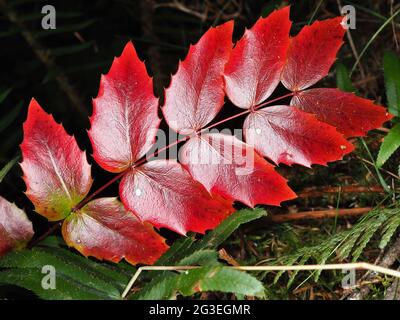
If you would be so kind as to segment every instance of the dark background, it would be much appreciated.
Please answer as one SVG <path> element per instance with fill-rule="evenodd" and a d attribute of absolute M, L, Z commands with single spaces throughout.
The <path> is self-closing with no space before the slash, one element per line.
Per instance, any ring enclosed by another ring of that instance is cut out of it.
<path fill-rule="evenodd" d="M 268 15 L 271 11 L 284 5 L 291 4 L 292 36 L 303 26 L 316 19 L 324 19 L 340 15 L 337 0 L 313 1 L 268 1 L 254 0 L 208 1 L 140 0 L 96 1 L 78 0 L 60 1 L 22 0 L 0 0 L 0 93 L 11 88 L 11 92 L 0 106 L 0 123 L 6 123 L 0 130 L 0 168 L 20 153 L 19 146 L 22 140 L 22 124 L 25 119 L 30 98 L 35 97 L 46 111 L 53 114 L 57 122 L 62 122 L 69 134 L 74 134 L 81 148 L 91 153 L 91 147 L 86 132 L 89 127 L 88 116 L 92 113 L 91 98 L 96 97 L 101 73 L 107 73 L 114 56 L 119 56 L 127 41 L 132 40 L 141 59 L 145 59 L 149 74 L 154 75 L 155 93 L 159 97 L 170 80 L 170 75 L 176 72 L 179 59 L 184 59 L 189 45 L 195 43 L 209 27 L 235 18 L 235 40 L 242 35 L 245 27 L 250 27 L 259 17 Z M 351 79 L 360 94 L 385 105 L 381 62 L 384 50 L 399 51 L 393 37 L 393 31 L 389 25 L 372 44 L 362 61 L 363 73 L 357 68 Z M 284 166 L 279 169 L 290 180 L 290 184 L 297 192 L 306 187 L 331 184 L 346 180 L 351 182 L 368 179 L 361 170 L 360 164 L 350 156 L 346 160 L 335 163 L 326 168 L 317 166 L 312 170 L 297 167 L 289 168 Z M 342 5 L 353 4 L 357 11 L 357 29 L 351 31 L 358 52 L 362 49 L 374 33 L 391 14 L 391 1 L 342 1 Z M 20 167 L 16 165 L 0 185 L 0 194 L 26 210 L 33 221 L 37 235 L 48 228 L 47 221 L 33 212 L 33 207 L 24 194 L 25 186 L 22 180 Z M 42 30 L 41 25 L 41 8 L 49 3 L 57 9 L 57 30 Z M 93 165 L 94 189 L 107 182 L 113 176 L 99 168 L 89 156 L 89 160 Z M 337 59 L 349 67 L 353 65 L 355 58 L 347 40 Z M 289 202 L 277 211 L 287 211 L 293 204 L 305 209 L 325 206 L 329 200 L 322 203 Z M 239 111 L 228 103 L 217 118 L 223 118 Z M 318 86 L 335 86 L 335 74 L 330 74 Z M 117 183 L 103 192 L 104 195 L 117 195 Z M 231 128 L 240 128 L 243 118 L 225 125 Z M 379 146 L 379 139 L 372 139 L 370 143 L 373 150 Z M 370 206 L 376 199 L 369 198 L 365 200 Z M 283 93 L 281 86 L 275 95 Z"/>

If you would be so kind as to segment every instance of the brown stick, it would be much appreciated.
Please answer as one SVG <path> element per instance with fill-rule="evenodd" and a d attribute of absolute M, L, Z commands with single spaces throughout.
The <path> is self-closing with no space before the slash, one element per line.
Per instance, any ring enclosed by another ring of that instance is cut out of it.
<path fill-rule="evenodd" d="M 295 213 L 283 214 L 275 215 L 271 217 L 271 220 L 276 223 L 281 223 L 291 221 L 301 220 L 308 219 L 318 219 L 339 217 L 350 216 L 359 216 L 364 214 L 372 210 L 369 206 L 364 208 L 340 209 L 333 209 L 317 211 L 307 211 Z"/>
<path fill-rule="evenodd" d="M 62 223 L 60 222 L 56 222 L 58 223 L 53 224 L 47 231 L 38 238 L 30 241 L 27 246 L 28 249 L 31 249 L 42 241 L 48 236 L 54 232 L 61 227 Z"/>
<path fill-rule="evenodd" d="M 317 188 L 315 187 L 307 188 L 297 194 L 299 198 L 307 198 L 318 197 L 323 196 L 330 193 L 336 194 L 341 193 L 383 193 L 384 191 L 382 187 L 377 185 L 373 186 L 347 185 L 349 186 L 334 187 L 336 186 L 329 186 Z"/>

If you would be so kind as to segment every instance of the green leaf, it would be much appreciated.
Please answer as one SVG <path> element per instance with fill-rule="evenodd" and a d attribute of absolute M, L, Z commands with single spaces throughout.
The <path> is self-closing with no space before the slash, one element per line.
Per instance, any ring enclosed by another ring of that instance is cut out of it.
<path fill-rule="evenodd" d="M 334 257 L 333 261 L 343 261 L 351 257 L 353 261 L 357 261 L 374 235 L 381 231 L 381 239 L 379 245 L 379 249 L 384 249 L 400 226 L 400 201 L 389 208 L 376 208 L 370 211 L 349 229 L 344 230 L 328 237 L 317 243 L 309 246 L 303 246 L 299 248 L 294 248 L 291 252 L 284 254 L 273 260 L 268 260 L 268 265 L 287 265 L 304 264 L 310 261 L 315 264 L 323 264 Z M 274 280 L 276 284 L 284 272 L 278 272 Z M 318 281 L 321 270 L 313 273 L 315 281 Z M 290 278 L 292 285 L 293 279 L 293 272 Z"/>
<path fill-rule="evenodd" d="M 216 248 L 226 240 L 235 230 L 241 226 L 241 225 L 260 218 L 267 215 L 267 213 L 264 209 L 258 208 L 253 209 L 245 209 L 239 210 L 227 218 L 217 227 L 212 231 L 205 235 L 202 240 L 195 244 L 195 249 L 198 250 L 208 248 Z"/>
<path fill-rule="evenodd" d="M 0 266 L 4 268 L 21 269 L 29 269 L 35 272 L 40 271 L 44 266 L 49 265 L 55 268 L 56 276 L 60 276 L 62 278 L 67 278 L 79 284 L 80 283 L 92 289 L 91 291 L 98 291 L 100 296 L 109 296 L 115 298 L 119 298 L 119 291 L 112 285 L 111 285 L 103 279 L 96 273 L 89 269 L 79 268 L 68 259 L 63 259 L 49 253 L 42 249 L 36 249 L 31 252 L 27 250 L 8 255 L 0 261 Z M 109 282 L 112 279 L 108 279 Z"/>
<path fill-rule="evenodd" d="M 396 209 L 389 209 L 385 210 L 388 216 L 389 216 L 387 220 L 385 222 L 381 232 L 382 235 L 381 240 L 379 244 L 379 249 L 383 250 L 388 244 L 392 237 L 400 226 L 400 215 L 399 208 L 394 208 Z"/>
<path fill-rule="evenodd" d="M 204 265 L 202 266 L 211 265 L 215 265 L 219 264 L 218 259 L 218 253 L 214 250 L 199 250 L 201 251 L 197 251 L 181 260 L 178 265 L 185 266 Z"/>
<path fill-rule="evenodd" d="M 228 238 L 237 228 L 243 224 L 257 219 L 267 215 L 266 211 L 262 209 L 257 208 L 255 209 L 245 209 L 237 211 L 226 219 L 218 226 L 203 237 L 203 239 L 196 241 L 193 235 L 177 240 L 170 248 L 156 263 L 156 265 L 178 265 L 176 266 L 191 265 L 210 266 L 218 263 L 216 250 L 218 246 Z M 159 272 L 157 276 L 152 278 L 152 280 L 143 287 L 139 294 L 134 295 L 133 300 L 142 296 L 146 299 L 152 299 L 152 297 L 161 297 L 164 299 L 170 299 L 174 294 L 175 290 L 173 290 L 180 278 L 176 278 L 176 274 L 172 272 Z M 186 294 L 189 291 L 182 289 Z M 251 279 L 256 280 L 252 276 Z M 156 271 L 152 271 L 154 274 Z"/>
<path fill-rule="evenodd" d="M 93 268 L 100 272 L 102 272 L 106 275 L 112 277 L 114 281 L 121 283 L 121 288 L 125 288 L 125 284 L 136 270 L 133 266 L 127 263 L 121 261 L 121 262 L 117 264 L 105 262 L 100 262 L 86 258 L 82 259 L 82 255 L 75 254 L 70 251 L 63 238 L 58 236 L 49 236 L 44 239 L 38 244 L 39 247 L 50 248 L 60 248 L 65 250 L 54 251 L 55 253 L 63 255 L 69 255 L 73 259 L 78 262 L 83 263 L 87 263 L 89 268 Z"/>
<path fill-rule="evenodd" d="M 168 249 L 169 250 L 163 254 L 157 261 L 154 265 L 169 265 L 173 264 L 182 259 L 185 255 L 189 255 L 189 254 L 194 251 L 190 251 L 190 249 L 194 242 L 195 241 L 193 236 L 189 235 L 189 236 L 181 238 L 181 239 L 175 241 L 172 246 Z"/>
<path fill-rule="evenodd" d="M 396 116 L 400 116 L 400 59 L 395 53 L 389 52 L 384 53 L 384 62 L 383 60 L 385 82 L 386 90 L 386 94 L 388 102 L 388 106 L 389 112 Z"/>
<path fill-rule="evenodd" d="M 40 297 L 44 299 L 120 299 L 120 294 L 129 281 L 129 277 L 126 272 L 122 272 L 115 266 L 104 263 L 95 262 L 58 246 L 58 242 L 50 241 L 48 246 L 35 247 L 35 249 L 12 252 L 7 255 L 0 260 L 0 268 L 5 269 L 0 272 L 0 283 L 21 286 L 34 292 Z M 42 280 L 46 273 L 42 273 L 42 268 L 47 265 L 54 267 L 56 276 L 56 290 L 45 290 L 41 285 Z M 132 273 L 135 271 L 132 267 Z"/>
<path fill-rule="evenodd" d="M 241 225 L 267 215 L 266 211 L 257 207 L 256 209 L 245 209 L 239 210 L 227 218 L 218 226 L 213 230 L 208 233 L 200 240 L 196 242 L 192 236 L 178 240 L 169 249 L 156 263 L 156 265 L 172 265 L 178 262 L 185 257 L 192 254 L 197 251 L 207 249 L 215 249 L 223 242 Z"/>
<path fill-rule="evenodd" d="M 204 270 L 206 270 L 206 274 L 204 275 L 203 280 L 198 283 L 202 291 L 214 291 L 231 292 L 249 296 L 255 296 L 260 297 L 264 296 L 264 286 L 258 279 L 244 272 L 232 268 L 222 267 L 212 269 L 210 268 L 196 269 L 191 272 L 194 274 L 204 274 Z"/>
<path fill-rule="evenodd" d="M 48 247 L 59 248 L 67 248 L 65 242 L 62 237 L 54 236 L 48 236 L 42 240 L 38 243 L 38 246 Z"/>
<path fill-rule="evenodd" d="M 8 173 L 18 161 L 19 159 L 19 155 L 8 162 L 0 171 L 0 184 L 2 181 Z"/>
<path fill-rule="evenodd" d="M 249 274 L 231 268 L 218 266 L 219 267 L 205 267 L 186 271 L 179 274 L 171 275 L 165 277 L 153 286 L 142 291 L 133 297 L 140 300 L 172 299 L 177 292 L 185 296 L 190 296 L 198 292 L 213 291 L 235 293 L 242 295 L 264 297 L 264 288 L 261 282 Z"/>
<path fill-rule="evenodd" d="M 344 64 L 340 63 L 336 63 L 336 80 L 338 88 L 342 90 L 342 91 L 351 92 L 357 92 L 357 91 L 354 87 L 349 76 L 349 72 Z"/>
<path fill-rule="evenodd" d="M 42 280 L 45 275 L 41 272 L 41 268 L 32 268 L 30 269 L 11 269 L 0 271 L 0 283 L 20 286 L 32 291 L 38 295 L 41 299 L 56 300 L 69 300 L 73 299 L 86 300 L 105 299 L 109 298 L 108 295 L 97 291 L 83 284 L 77 282 L 69 278 L 64 273 L 56 273 L 56 290 L 49 289 L 45 290 L 42 286 Z"/>
<path fill-rule="evenodd" d="M 379 167 L 383 166 L 390 157 L 400 146 L 400 123 L 399 123 L 394 126 L 386 136 L 381 146 L 378 154 L 376 163 L 378 167 Z"/>

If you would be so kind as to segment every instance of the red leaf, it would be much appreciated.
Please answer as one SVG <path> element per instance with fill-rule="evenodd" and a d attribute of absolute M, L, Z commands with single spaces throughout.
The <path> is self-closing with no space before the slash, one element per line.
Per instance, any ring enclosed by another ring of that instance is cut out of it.
<path fill-rule="evenodd" d="M 60 124 L 57 124 L 52 117 L 44 112 L 36 101 L 32 99 L 29 108 L 27 119 L 23 126 L 24 134 L 24 139 L 21 145 L 23 160 L 21 164 L 24 174 L 24 180 L 27 186 L 26 196 L 34 203 L 36 212 L 46 217 L 49 220 L 60 220 L 66 217 L 70 213 L 72 208 L 82 200 L 88 192 L 92 183 L 90 166 L 87 162 L 85 152 L 80 150 L 74 138 L 68 135 Z"/>
<path fill-rule="evenodd" d="M 189 134 L 200 129 L 210 122 L 220 110 L 224 102 L 224 90 L 223 73 L 224 67 L 229 58 L 232 46 L 232 42 L 233 20 L 209 30 L 205 33 L 196 45 L 190 47 L 189 52 L 185 60 L 179 64 L 178 72 L 172 77 L 170 87 L 166 89 L 165 98 L 165 105 L 163 108 L 164 115 L 170 127 L 176 131 L 183 134 Z"/>
<path fill-rule="evenodd" d="M 326 165 L 328 162 L 340 159 L 346 154 L 352 151 L 354 148 L 334 127 L 319 121 L 312 115 L 304 112 L 294 107 L 284 106 L 273 106 L 251 113 L 246 119 L 244 125 L 244 132 L 247 142 L 254 147 L 258 152 L 267 157 L 276 163 L 283 163 L 289 165 L 294 164 L 298 164 L 309 167 L 313 164 L 317 164 Z"/>
<path fill-rule="evenodd" d="M 296 195 L 287 185 L 285 179 L 275 172 L 274 167 L 254 152 L 253 148 L 250 147 L 233 136 L 221 134 L 202 134 L 201 136 L 193 137 L 182 147 L 181 154 L 181 160 L 188 168 L 193 177 L 200 182 L 211 192 L 216 193 L 233 200 L 238 200 L 253 208 L 257 204 L 279 205 L 282 201 L 293 199 Z"/>
<path fill-rule="evenodd" d="M 311 86 L 327 75 L 331 66 L 336 59 L 336 55 L 343 42 L 342 40 L 346 30 L 341 25 L 343 17 L 336 17 L 336 18 L 315 22 L 310 26 L 305 26 L 298 35 L 291 39 L 291 43 L 288 51 L 287 60 L 282 76 L 282 82 L 286 88 L 292 91 L 298 91 Z"/>
<path fill-rule="evenodd" d="M 249 108 L 262 102 L 270 96 L 279 83 L 282 69 L 286 59 L 286 55 L 289 44 L 289 33 L 291 25 L 289 18 L 290 7 L 286 7 L 282 9 L 274 12 L 266 18 L 260 18 L 252 28 L 246 31 L 242 39 L 238 41 L 232 52 L 230 59 L 225 69 L 226 92 L 231 101 L 237 106 L 243 108 Z"/>
<path fill-rule="evenodd" d="M 115 198 L 100 198 L 90 202 L 78 211 L 73 213 L 65 219 L 62 229 L 63 237 L 68 245 L 74 247 L 85 256 L 93 256 L 101 260 L 106 260 L 118 263 L 123 258 L 132 264 L 152 264 L 169 248 L 165 243 L 165 239 L 158 235 L 149 224 L 144 224 L 137 219 L 131 212 L 126 211 L 123 205 Z"/>
<path fill-rule="evenodd" d="M 32 224 L 27 217 L 24 211 L 20 209 L 15 205 L 0 197 L 0 257 L 6 253 L 10 250 L 15 248 L 18 249 L 24 247 L 28 241 L 32 238 L 34 233 L 33 231 Z"/>
<path fill-rule="evenodd" d="M 139 59 L 133 45 L 130 41 L 119 58 L 115 58 L 108 74 L 102 76 L 98 96 L 93 102 L 93 114 L 91 118 L 91 127 L 89 134 L 93 147 L 94 158 L 99 165 L 107 171 L 116 172 L 123 171 L 144 155 L 154 143 L 160 120 L 157 115 L 158 99 L 154 97 L 152 80 L 148 75 L 144 64 Z"/>
<path fill-rule="evenodd" d="M 143 221 L 147 221 L 159 228 L 164 227 L 168 228 L 181 234 L 185 234 L 189 231 L 204 233 L 207 229 L 211 229 L 218 225 L 221 221 L 234 211 L 229 201 L 218 201 L 212 198 L 200 183 L 196 182 L 184 168 L 178 163 L 172 160 L 155 160 L 133 169 L 125 175 L 120 184 L 120 196 L 125 206 L 134 213 Z"/>
<path fill-rule="evenodd" d="M 366 135 L 368 131 L 380 126 L 386 121 L 390 120 L 393 117 L 387 113 L 386 109 L 381 106 L 376 105 L 370 100 L 359 97 L 352 93 L 343 92 L 337 89 L 325 88 L 319 89 L 312 89 L 300 92 L 292 98 L 291 104 L 298 107 L 307 112 L 315 114 L 319 120 L 335 126 L 339 132 L 343 133 L 346 137 L 355 136 L 362 136 Z"/>

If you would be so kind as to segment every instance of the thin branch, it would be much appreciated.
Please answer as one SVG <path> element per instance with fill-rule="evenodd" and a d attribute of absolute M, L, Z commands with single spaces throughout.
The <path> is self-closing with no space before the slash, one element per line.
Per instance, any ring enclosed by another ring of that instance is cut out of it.
<path fill-rule="evenodd" d="M 133 168 L 139 166 L 163 152 L 178 144 L 187 140 L 191 137 L 190 136 L 186 136 L 162 148 L 157 150 L 149 156 L 143 158 L 125 170 L 121 172 L 91 194 L 84 199 L 73 208 L 72 208 L 71 212 L 75 212 L 82 208 L 86 204 L 90 201 L 101 192 L 107 188 L 115 182 L 122 177 Z M 226 122 L 251 112 L 251 110 L 246 110 L 242 112 L 235 115 L 222 120 L 196 132 L 196 134 L 199 134 Z M 293 92 L 285 95 L 260 104 L 253 109 L 258 109 L 267 105 L 288 97 L 293 95 Z M 30 248 L 34 246 L 39 242 L 55 231 L 58 227 L 53 226 L 48 230 L 39 238 L 40 240 L 33 242 Z"/>
<path fill-rule="evenodd" d="M 367 43 L 361 52 L 359 56 L 353 66 L 350 72 L 350 77 L 355 70 L 358 64 L 360 63 L 361 59 L 368 49 L 369 47 L 372 43 L 387 25 L 400 13 L 400 9 L 399 9 L 389 17 L 373 35 Z"/>
<path fill-rule="evenodd" d="M 382 168 L 378 168 L 379 170 L 388 174 L 394 178 L 398 180 L 400 180 L 400 176 L 397 175 L 389 171 Z M 357 158 L 363 162 L 370 165 L 371 166 L 376 167 L 374 163 L 368 160 L 356 155 Z"/>
<path fill-rule="evenodd" d="M 61 227 L 62 223 L 61 222 L 57 222 L 51 227 L 43 234 L 38 238 L 31 241 L 27 246 L 28 249 L 30 249 L 32 248 L 38 244 L 48 236 L 54 232 Z"/>
<path fill-rule="evenodd" d="M 81 208 L 98 194 L 109 186 L 116 181 L 121 178 L 134 167 L 137 167 L 147 162 L 161 153 L 187 140 L 191 137 L 187 135 L 180 139 L 162 148 L 157 150 L 153 153 L 143 158 L 124 171 L 120 173 L 104 185 L 98 189 L 93 193 L 84 199 L 72 209 L 73 213 Z M 213 128 L 219 125 L 247 114 L 252 111 L 249 109 L 210 125 L 206 127 L 193 134 L 200 134 Z M 270 104 L 288 97 L 294 95 L 294 93 L 290 93 L 279 97 L 262 103 L 256 106 L 253 110 L 257 110 Z"/>
<path fill-rule="evenodd" d="M 346 35 L 348 39 L 350 46 L 354 56 L 356 59 L 356 61 L 360 61 L 360 57 L 356 48 L 352 37 L 349 29 L 346 29 Z M 359 63 L 359 67 L 361 76 L 363 79 L 367 76 L 366 75 L 361 63 Z M 339 0 L 337 0 L 338 8 L 339 6 L 339 10 L 341 13 L 342 8 L 341 1 Z"/>
<path fill-rule="evenodd" d="M 359 216 L 369 212 L 373 209 L 370 207 L 366 207 L 362 208 L 340 209 L 334 209 L 314 211 L 306 211 L 302 212 L 285 214 L 273 215 L 271 218 L 272 221 L 276 223 L 281 223 L 285 222 L 301 220 L 310 219 L 317 219 L 332 218 L 350 216 Z"/>
<path fill-rule="evenodd" d="M 330 264 L 320 265 L 314 265 L 272 266 L 227 266 L 227 268 L 243 271 L 304 271 L 327 270 L 356 270 L 358 269 L 367 270 L 384 274 L 395 277 L 400 278 L 400 271 L 394 270 L 380 266 L 362 262 L 357 263 Z M 137 269 L 137 270 L 127 285 L 121 296 L 124 299 L 127 295 L 138 278 L 143 271 L 186 271 L 201 268 L 201 266 L 145 266 Z"/>
<path fill-rule="evenodd" d="M 116 181 L 124 176 L 129 169 L 128 169 L 124 171 L 115 176 L 109 181 L 105 184 L 95 191 L 90 195 L 84 199 L 71 210 L 73 212 L 75 212 L 80 209 L 87 203 L 92 199 L 98 194 L 108 187 Z"/>
<path fill-rule="evenodd" d="M 398 50 L 400 49 L 397 37 L 396 31 L 396 27 L 393 19 L 391 23 L 392 25 L 393 37 L 396 47 L 397 51 Z M 393 15 L 394 12 L 393 7 L 394 1 L 392 0 L 390 2 L 390 15 Z"/>
<path fill-rule="evenodd" d="M 171 8 L 185 13 L 196 17 L 203 21 L 207 20 L 208 17 L 207 12 L 203 13 L 198 12 L 186 6 L 180 2 L 176 0 L 172 1 L 174 2 L 156 4 L 154 8 L 163 8 L 161 7 Z"/>
<path fill-rule="evenodd" d="M 378 185 L 370 186 L 350 185 L 345 186 L 337 186 L 339 187 L 334 186 L 318 187 L 307 188 L 297 193 L 298 198 L 309 198 L 325 196 L 328 194 L 349 193 L 384 193 L 384 189 Z"/>

